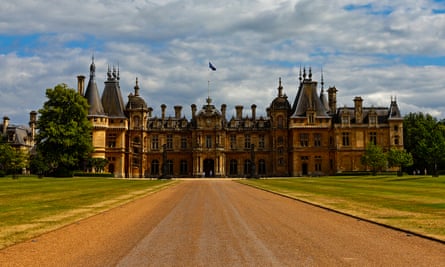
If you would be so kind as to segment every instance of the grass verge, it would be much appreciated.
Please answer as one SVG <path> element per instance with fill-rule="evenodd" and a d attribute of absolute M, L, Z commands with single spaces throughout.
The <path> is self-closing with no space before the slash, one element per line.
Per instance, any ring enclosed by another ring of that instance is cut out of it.
<path fill-rule="evenodd" d="M 394 176 L 337 176 L 333 177 L 273 179 L 263 179 L 241 180 L 239 182 L 281 194 L 321 206 L 337 210 L 341 212 L 387 225 L 445 241 L 445 177 L 413 176 L 398 177 Z"/>
<path fill-rule="evenodd" d="M 18 242 L 26 240 L 43 233 L 56 229 L 73 222 L 99 213 L 162 189 L 177 182 L 169 180 L 121 179 L 91 178 L 47 178 L 39 179 L 35 177 L 21 177 L 18 179 L 0 178 L 0 249 Z"/>

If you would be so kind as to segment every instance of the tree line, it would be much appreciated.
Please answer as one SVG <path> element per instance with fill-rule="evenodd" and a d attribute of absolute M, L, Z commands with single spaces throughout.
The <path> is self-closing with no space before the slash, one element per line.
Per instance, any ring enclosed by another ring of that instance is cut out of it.
<path fill-rule="evenodd" d="M 88 113 L 88 104 L 85 98 L 80 95 L 73 89 L 64 84 L 60 84 L 52 88 L 46 89 L 47 100 L 39 111 L 37 125 L 36 146 L 31 153 L 26 153 L 21 150 L 12 147 L 5 138 L 0 139 L 0 176 L 10 172 L 14 177 L 25 168 L 30 168 L 32 173 L 40 175 L 63 176 L 68 176 L 75 170 L 92 169 L 101 172 L 107 164 L 106 160 L 102 160 L 90 158 L 90 154 L 93 150 L 91 139 L 92 133 L 92 126 L 87 117 Z M 370 168 L 374 173 L 387 166 L 399 168 L 399 173 L 405 172 L 438 175 L 440 170 L 445 170 L 445 121 L 436 119 L 432 115 L 420 113 L 410 113 L 404 116 L 404 126 L 403 130 L 404 150 L 392 149 L 384 152 L 380 146 L 370 143 L 361 159 L 362 163 Z"/>

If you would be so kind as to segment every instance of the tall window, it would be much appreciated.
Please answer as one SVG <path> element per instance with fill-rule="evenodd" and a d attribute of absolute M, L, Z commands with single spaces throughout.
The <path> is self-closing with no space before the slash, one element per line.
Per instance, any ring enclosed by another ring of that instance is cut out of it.
<path fill-rule="evenodd" d="M 264 159 L 260 159 L 258 163 L 258 174 L 261 175 L 265 175 L 266 173 L 266 161 Z"/>
<path fill-rule="evenodd" d="M 375 132 L 370 132 L 369 135 L 370 139 L 370 143 L 374 144 L 375 146 L 377 143 L 377 133 Z"/>
<path fill-rule="evenodd" d="M 206 148 L 211 148 L 212 146 L 212 136 L 210 135 L 206 135 Z"/>
<path fill-rule="evenodd" d="M 233 159 L 231 160 L 230 161 L 230 175 L 236 175 L 237 173 L 237 160 Z"/>
<path fill-rule="evenodd" d="M 314 136 L 314 146 L 316 147 L 320 147 L 321 145 L 321 134 L 319 133 L 315 133 Z"/>
<path fill-rule="evenodd" d="M 136 129 L 139 129 L 140 125 L 140 117 L 138 116 L 134 116 L 134 123 L 133 127 Z"/>
<path fill-rule="evenodd" d="M 157 160 L 153 160 L 151 163 L 151 175 L 158 175 L 159 173 L 159 161 Z"/>
<path fill-rule="evenodd" d="M 349 132 L 343 132 L 342 135 L 342 142 L 343 146 L 350 146 Z"/>
<path fill-rule="evenodd" d="M 181 147 L 182 149 L 186 149 L 187 147 L 187 138 L 186 136 L 182 136 L 181 139 Z"/>
<path fill-rule="evenodd" d="M 322 169 L 322 157 L 320 156 L 315 156 L 315 171 L 320 172 Z"/>
<path fill-rule="evenodd" d="M 173 175 L 173 160 L 167 160 L 167 174 L 169 175 Z"/>
<path fill-rule="evenodd" d="M 261 149 L 265 148 L 265 136 L 263 135 L 259 135 L 259 144 L 258 144 Z"/>
<path fill-rule="evenodd" d="M 114 133 L 109 133 L 107 136 L 107 146 L 111 148 L 116 147 L 116 143 L 117 135 Z"/>
<path fill-rule="evenodd" d="M 181 160 L 180 163 L 180 174 L 183 175 L 187 175 L 188 171 L 187 161 L 185 160 Z"/>
<path fill-rule="evenodd" d="M 283 128 L 284 127 L 283 118 L 282 116 L 278 116 L 277 121 L 278 121 L 277 126 L 279 128 Z"/>
<path fill-rule="evenodd" d="M 250 174 L 251 166 L 251 161 L 249 160 L 245 160 L 244 163 L 244 173 L 245 175 Z"/>
<path fill-rule="evenodd" d="M 230 135 L 230 145 L 231 149 L 236 149 L 236 135 Z"/>
<path fill-rule="evenodd" d="M 395 145 L 399 145 L 399 136 L 397 135 L 395 136 L 394 137 L 394 143 Z"/>
<path fill-rule="evenodd" d="M 251 135 L 247 134 L 245 136 L 245 143 L 244 141 L 245 148 L 249 148 L 250 150 L 251 145 L 251 141 L 250 136 Z"/>
<path fill-rule="evenodd" d="M 158 150 L 159 148 L 159 139 L 157 135 L 153 135 L 155 136 L 152 136 L 152 144 L 151 146 L 153 150 Z"/>
<path fill-rule="evenodd" d="M 305 133 L 301 133 L 303 134 L 300 134 L 300 146 L 305 147 L 307 147 L 309 142 L 309 135 Z"/>
<path fill-rule="evenodd" d="M 173 149 L 173 135 L 169 134 L 167 135 L 167 139 L 166 148 L 169 149 Z"/>

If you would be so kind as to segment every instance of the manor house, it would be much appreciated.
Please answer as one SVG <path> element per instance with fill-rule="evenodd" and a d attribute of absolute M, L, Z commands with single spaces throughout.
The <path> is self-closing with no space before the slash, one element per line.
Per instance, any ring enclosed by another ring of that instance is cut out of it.
<path fill-rule="evenodd" d="M 166 116 L 167 105 L 161 104 L 161 116 L 154 115 L 153 110 L 139 94 L 139 85 L 136 77 L 134 92 L 129 94 L 126 104 L 123 100 L 119 83 L 119 70 L 109 68 L 101 97 L 95 79 L 95 65 L 93 60 L 90 66 L 90 74 L 88 83 L 85 90 L 85 76 L 78 76 L 78 93 L 84 95 L 89 104 L 89 119 L 93 125 L 92 139 L 94 150 L 92 157 L 105 158 L 109 161 L 105 171 L 113 173 L 115 177 L 246 177 L 330 175 L 347 171 L 363 171 L 368 168 L 359 162 L 368 143 L 373 143 L 382 147 L 386 151 L 392 148 L 403 148 L 403 120 L 395 98 L 391 100 L 389 107 L 364 107 L 362 98 L 358 96 L 354 98 L 354 107 L 337 107 L 336 100 L 337 89 L 333 87 L 327 88 L 327 97 L 324 91 L 322 77 L 320 89 L 312 78 L 311 70 L 300 72 L 298 89 L 294 100 L 290 101 L 283 91 L 283 87 L 279 78 L 276 97 L 270 103 L 266 116 L 256 116 L 257 105 L 252 104 L 248 113 L 241 105 L 235 106 L 236 115 L 229 118 L 226 113 L 227 105 L 223 104 L 217 109 L 210 98 L 199 106 L 191 104 L 191 118 L 187 119 L 182 113 L 182 105 L 173 106 L 175 116 Z"/>

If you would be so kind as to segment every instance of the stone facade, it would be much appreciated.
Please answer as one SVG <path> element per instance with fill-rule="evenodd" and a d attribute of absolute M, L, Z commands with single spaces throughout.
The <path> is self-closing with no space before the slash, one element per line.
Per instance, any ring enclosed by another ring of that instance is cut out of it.
<path fill-rule="evenodd" d="M 228 119 L 226 112 L 227 106 L 223 103 L 218 110 L 209 97 L 199 110 L 195 104 L 191 105 L 191 118 L 187 119 L 182 114 L 182 106 L 174 106 L 174 116 L 166 116 L 166 105 L 161 104 L 161 116 L 153 116 L 153 110 L 139 94 L 138 79 L 125 105 L 121 95 L 119 80 L 119 70 L 109 68 L 101 99 L 95 80 L 94 59 L 91 65 L 89 82 L 84 93 L 85 76 L 78 76 L 78 91 L 87 98 L 90 105 L 89 118 L 94 127 L 93 134 L 94 157 L 105 158 L 109 161 L 106 171 L 113 173 L 117 177 L 240 177 L 330 175 L 341 172 L 366 170 L 366 166 L 361 166 L 360 159 L 368 143 L 372 142 L 382 147 L 386 151 L 393 147 L 403 149 L 403 120 L 396 101 L 392 99 L 389 107 L 363 107 L 363 98 L 355 97 L 353 107 L 337 107 L 336 102 L 337 88 L 328 88 L 326 98 L 322 77 L 320 93 L 316 81 L 312 80 L 311 69 L 307 75 L 305 69 L 299 76 L 299 86 L 296 97 L 291 104 L 284 93 L 280 78 L 275 97 L 268 108 L 266 117 L 256 117 L 256 105 L 252 103 L 250 116 L 243 114 L 243 106 L 235 106 L 236 115 Z"/>

